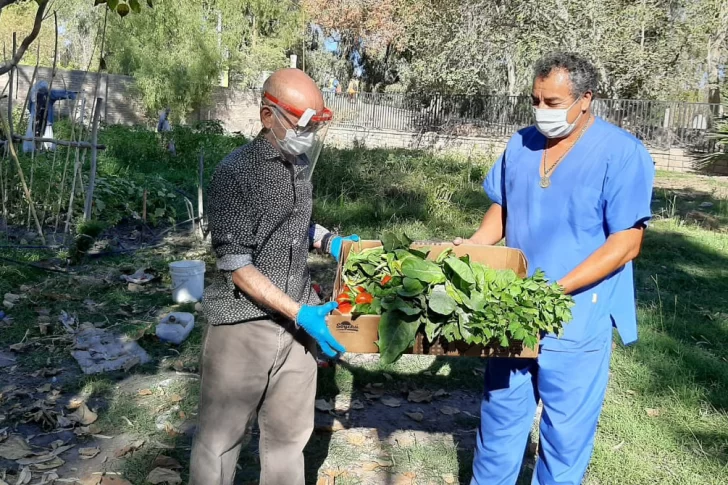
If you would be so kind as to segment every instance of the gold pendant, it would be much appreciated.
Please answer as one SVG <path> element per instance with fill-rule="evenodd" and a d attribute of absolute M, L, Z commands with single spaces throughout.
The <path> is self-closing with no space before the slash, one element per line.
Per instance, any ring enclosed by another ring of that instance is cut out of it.
<path fill-rule="evenodd" d="M 550 178 L 546 176 L 542 176 L 540 180 L 540 187 L 544 189 L 548 188 L 551 185 Z"/>

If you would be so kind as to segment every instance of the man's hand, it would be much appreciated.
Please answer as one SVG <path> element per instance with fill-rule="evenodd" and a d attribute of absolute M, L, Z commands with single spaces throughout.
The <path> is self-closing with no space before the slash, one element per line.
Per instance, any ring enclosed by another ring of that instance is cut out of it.
<path fill-rule="evenodd" d="M 340 260 L 343 242 L 346 241 L 358 242 L 360 239 L 358 235 L 355 234 L 350 236 L 345 237 L 339 236 L 335 236 L 331 239 L 329 251 L 331 255 L 335 258 L 337 262 Z"/>
<path fill-rule="evenodd" d="M 296 317 L 296 323 L 306 331 L 310 336 L 314 338 L 328 357 L 334 357 L 339 353 L 345 352 L 345 348 L 334 339 L 329 330 L 326 324 L 325 317 L 339 306 L 336 302 L 331 302 L 321 306 L 303 306 Z"/>
<path fill-rule="evenodd" d="M 469 244 L 473 244 L 471 240 L 468 237 L 467 239 L 465 238 L 457 237 L 459 238 L 455 238 L 452 243 L 456 246 L 463 245 L 463 244 L 467 245 Z"/>

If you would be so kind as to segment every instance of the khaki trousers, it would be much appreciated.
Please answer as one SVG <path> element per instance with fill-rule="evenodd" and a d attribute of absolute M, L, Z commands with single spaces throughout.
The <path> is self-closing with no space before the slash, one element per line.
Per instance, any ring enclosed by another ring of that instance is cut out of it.
<path fill-rule="evenodd" d="M 199 422 L 193 444 L 190 469 L 190 485 L 232 485 L 240 450 L 249 424 L 257 414 L 260 431 L 260 458 L 261 466 L 260 485 L 304 485 L 304 462 L 303 451 L 313 431 L 317 367 L 314 341 L 301 330 L 295 335 L 281 324 L 268 320 L 262 320 L 230 325 L 208 326 L 202 347 Z"/>

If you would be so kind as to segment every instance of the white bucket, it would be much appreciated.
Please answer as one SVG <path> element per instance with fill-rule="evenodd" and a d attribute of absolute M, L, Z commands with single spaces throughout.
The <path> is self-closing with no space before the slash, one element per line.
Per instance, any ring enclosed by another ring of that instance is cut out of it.
<path fill-rule="evenodd" d="M 205 262 L 197 260 L 185 260 L 171 263 L 169 265 L 172 282 L 172 298 L 175 303 L 186 303 L 199 301 L 203 298 L 204 284 Z"/>

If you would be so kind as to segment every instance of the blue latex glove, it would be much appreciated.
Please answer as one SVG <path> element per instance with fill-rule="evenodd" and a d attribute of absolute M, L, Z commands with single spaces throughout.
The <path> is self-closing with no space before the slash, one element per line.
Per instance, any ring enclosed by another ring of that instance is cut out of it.
<path fill-rule="evenodd" d="M 331 239 L 330 246 L 330 254 L 335 258 L 337 262 L 340 260 L 343 242 L 346 241 L 358 242 L 360 240 L 359 236 L 354 234 L 350 236 L 344 237 L 340 236 L 336 236 Z"/>
<path fill-rule="evenodd" d="M 306 331 L 309 335 L 315 339 L 326 355 L 333 358 L 339 353 L 346 352 L 345 348 L 334 339 L 329 330 L 326 324 L 325 317 L 339 306 L 337 302 L 331 302 L 321 306 L 303 306 L 296 317 L 296 323 Z"/>

